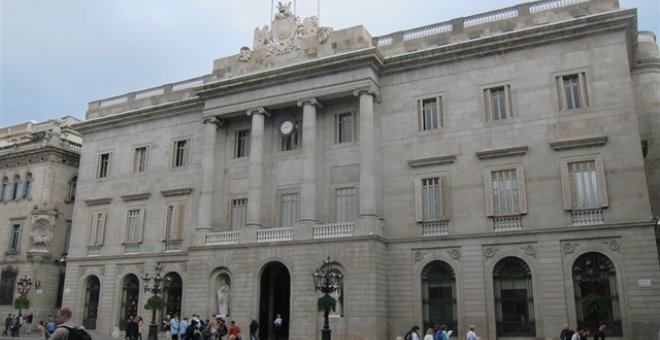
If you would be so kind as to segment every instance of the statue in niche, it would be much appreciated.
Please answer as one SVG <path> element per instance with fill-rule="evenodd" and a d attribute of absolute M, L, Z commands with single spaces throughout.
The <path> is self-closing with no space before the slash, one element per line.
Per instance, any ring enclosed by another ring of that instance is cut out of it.
<path fill-rule="evenodd" d="M 50 224 L 48 220 L 42 219 L 38 219 L 34 224 L 30 235 L 34 246 L 39 247 L 48 248 L 51 240 L 52 240 L 53 234 L 50 230 Z"/>
<path fill-rule="evenodd" d="M 225 276 L 221 275 L 219 278 L 220 282 L 218 291 L 217 292 L 218 314 L 219 315 L 224 317 L 228 316 L 228 311 L 230 300 L 230 287 Z"/>

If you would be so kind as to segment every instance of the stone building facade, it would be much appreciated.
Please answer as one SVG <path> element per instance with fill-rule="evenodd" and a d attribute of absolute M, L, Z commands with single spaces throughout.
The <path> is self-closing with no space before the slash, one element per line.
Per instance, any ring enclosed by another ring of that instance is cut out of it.
<path fill-rule="evenodd" d="M 75 308 L 75 321 L 107 335 L 133 314 L 147 315 L 144 274 L 153 276 L 156 263 L 163 266 L 165 308 L 158 314 L 222 314 L 246 327 L 253 317 L 261 323 L 260 338 L 272 335 L 272 320 L 281 313 L 288 339 L 319 339 L 322 323 L 311 273 L 329 256 L 344 278 L 337 310 L 330 316 L 334 339 L 392 339 L 417 323 L 424 328 L 444 322 L 462 339 L 472 323 L 482 338 L 557 338 L 563 324 L 593 326 L 605 320 L 610 338 L 652 338 L 660 326 L 660 272 L 657 246 L 658 174 L 660 57 L 653 33 L 636 31 L 636 10 L 623 10 L 615 0 L 537 1 L 374 38 L 361 26 L 338 30 L 320 26 L 316 18 L 296 19 L 286 5 L 280 5 L 270 25 L 255 29 L 254 46 L 241 48 L 239 54 L 215 60 L 210 75 L 89 103 L 86 120 L 74 126 L 84 135 L 70 255 L 66 271 L 64 304 Z"/>
<path fill-rule="evenodd" d="M 9 313 L 16 315 L 17 311 L 14 307 L 14 300 L 18 297 L 17 284 L 20 279 L 31 279 L 32 287 L 27 296 L 30 301 L 29 311 L 33 313 L 35 320 L 44 320 L 61 306 L 69 234 L 71 230 L 81 139 L 80 135 L 69 127 L 80 120 L 75 118 L 69 116 L 40 123 L 28 122 L 0 128 L 0 239 L 3 250 L 0 254 L 0 312 L 4 317 Z"/>

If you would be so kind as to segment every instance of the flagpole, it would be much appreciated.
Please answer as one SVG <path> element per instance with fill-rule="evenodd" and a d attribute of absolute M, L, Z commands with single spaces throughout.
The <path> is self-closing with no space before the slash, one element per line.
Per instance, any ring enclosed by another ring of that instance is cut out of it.
<path fill-rule="evenodd" d="M 270 17 L 267 22 L 269 22 L 273 20 L 273 14 L 274 0 L 271 0 L 271 6 Z"/>

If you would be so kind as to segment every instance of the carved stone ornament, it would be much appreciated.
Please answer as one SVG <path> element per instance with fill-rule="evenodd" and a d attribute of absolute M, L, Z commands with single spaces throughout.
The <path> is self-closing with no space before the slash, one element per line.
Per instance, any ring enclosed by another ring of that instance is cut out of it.
<path fill-rule="evenodd" d="M 533 245 L 529 245 L 523 248 L 526 254 L 530 256 L 535 256 L 536 254 L 536 250 Z"/>
<path fill-rule="evenodd" d="M 488 258 L 493 257 L 495 254 L 497 250 L 498 249 L 490 248 L 485 248 L 484 251 L 484 255 Z"/>
<path fill-rule="evenodd" d="M 53 234 L 50 230 L 50 222 L 46 219 L 40 218 L 34 222 L 30 236 L 32 241 L 33 248 L 44 249 L 48 249 L 51 239 L 52 241 Z"/>
<path fill-rule="evenodd" d="M 461 254 L 460 250 L 456 249 L 452 249 L 452 250 L 447 251 L 448 255 L 453 259 L 458 259 L 460 258 Z"/>
<path fill-rule="evenodd" d="M 425 252 L 420 251 L 416 251 L 414 254 L 414 258 L 415 262 L 419 262 L 423 260 L 424 258 Z"/>
<path fill-rule="evenodd" d="M 565 254 L 572 254 L 575 249 L 577 245 L 577 243 L 565 242 L 562 248 Z"/>
<path fill-rule="evenodd" d="M 239 57 L 238 55 L 238 60 L 241 62 L 247 62 L 251 59 L 252 55 L 252 52 L 249 47 L 248 47 L 245 46 L 240 49 Z"/>
<path fill-rule="evenodd" d="M 607 241 L 605 242 L 610 250 L 615 251 L 619 251 L 621 246 L 620 241 L 616 239 L 611 239 L 613 240 Z"/>
<path fill-rule="evenodd" d="M 306 18 L 302 21 L 291 12 L 291 1 L 285 4 L 278 2 L 277 11 L 271 23 L 271 30 L 266 24 L 261 28 L 256 28 L 254 34 L 253 50 L 268 49 L 265 53 L 266 56 L 281 55 L 289 53 L 300 48 L 300 43 L 304 38 L 311 37 L 315 37 L 320 45 L 326 42 L 333 31 L 332 28 L 319 26 L 318 18 L 314 16 Z M 243 49 L 241 49 L 241 54 L 238 60 L 245 61 L 243 56 Z"/>

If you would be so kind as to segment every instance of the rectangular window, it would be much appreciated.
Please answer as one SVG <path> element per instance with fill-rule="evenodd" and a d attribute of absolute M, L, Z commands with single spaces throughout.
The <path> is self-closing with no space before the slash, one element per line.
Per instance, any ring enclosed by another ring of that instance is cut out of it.
<path fill-rule="evenodd" d="M 421 179 L 422 195 L 422 217 L 424 221 L 440 220 L 443 216 L 442 205 L 442 192 L 439 178 Z"/>
<path fill-rule="evenodd" d="M 163 241 L 177 240 L 181 240 L 181 233 L 184 223 L 185 207 L 184 203 L 168 204 L 166 208 L 164 231 L 163 234 Z"/>
<path fill-rule="evenodd" d="M 10 240 L 8 247 L 8 251 L 13 252 L 19 252 L 21 233 L 21 224 L 12 224 L 11 227 L 11 232 L 9 240 Z"/>
<path fill-rule="evenodd" d="M 354 113 L 343 113 L 336 115 L 336 143 L 346 143 L 353 142 L 354 138 L 355 118 Z"/>
<path fill-rule="evenodd" d="M 235 145 L 234 156 L 235 158 L 248 157 L 250 150 L 250 130 L 240 130 L 235 132 Z"/>
<path fill-rule="evenodd" d="M 297 127 L 299 126 L 299 122 L 295 122 L 296 127 L 292 133 L 287 136 L 282 136 L 281 139 L 281 151 L 289 151 L 299 149 L 300 146 L 299 141 L 299 135 L 300 131 Z"/>
<path fill-rule="evenodd" d="M 72 225 L 72 220 L 66 220 L 65 242 L 64 253 L 67 254 L 68 254 L 70 245 L 71 229 Z"/>
<path fill-rule="evenodd" d="M 104 178 L 108 176 L 109 165 L 110 159 L 110 153 L 103 153 L 98 156 L 97 173 L 97 178 Z"/>
<path fill-rule="evenodd" d="M 144 209 L 129 209 L 127 213 L 127 217 L 126 228 L 124 238 L 124 243 L 129 244 L 133 244 L 142 242 L 142 229 L 144 217 Z"/>
<path fill-rule="evenodd" d="M 15 285 L 17 276 L 17 272 L 11 270 L 11 267 L 6 267 L 8 268 L 3 269 L 0 277 L 0 305 L 13 305 L 13 298 L 15 290 Z"/>
<path fill-rule="evenodd" d="M 1 185 L 0 190 L 0 201 L 4 201 L 7 197 L 7 192 L 9 184 L 7 179 L 4 179 Z"/>
<path fill-rule="evenodd" d="M 595 161 L 590 161 L 572 162 L 568 164 L 569 180 L 571 192 L 572 208 L 575 209 L 580 209 L 601 208 L 597 174 L 596 172 Z"/>
<path fill-rule="evenodd" d="M 246 225 L 247 207 L 248 201 L 247 203 L 247 198 L 243 198 L 239 199 L 233 199 L 231 202 L 231 209 L 230 224 L 232 230 L 238 230 Z"/>
<path fill-rule="evenodd" d="M 522 215 L 527 213 L 526 194 L 524 176 L 524 172 L 522 167 L 487 171 L 484 176 L 485 187 L 487 216 L 495 217 L 500 216 Z"/>
<path fill-rule="evenodd" d="M 146 171 L 147 161 L 147 147 L 139 147 L 134 149 L 133 166 L 133 173 L 142 173 Z"/>
<path fill-rule="evenodd" d="M 484 89 L 485 106 L 487 115 L 486 119 L 490 121 L 502 120 L 507 119 L 512 117 L 511 98 L 509 85 L 507 85 Z"/>
<path fill-rule="evenodd" d="M 172 167 L 180 167 L 186 165 L 188 154 L 188 148 L 189 140 L 179 140 L 174 142 L 173 149 Z"/>
<path fill-rule="evenodd" d="M 281 215 L 280 220 L 280 227 L 293 227 L 297 222 L 299 218 L 299 193 L 293 193 L 291 194 L 283 194 L 281 197 L 281 207 L 280 211 Z"/>
<path fill-rule="evenodd" d="M 562 110 L 573 110 L 588 107 L 588 99 L 585 75 L 585 73 L 578 73 L 557 77 L 556 79 L 558 91 L 560 108 Z"/>
<path fill-rule="evenodd" d="M 348 188 L 341 188 L 335 190 L 335 222 L 340 223 L 350 222 L 354 222 L 356 218 L 356 204 L 357 188 L 353 187 Z"/>
<path fill-rule="evenodd" d="M 441 97 L 437 97 L 433 98 L 420 100 L 418 103 L 419 107 L 419 118 L 420 130 L 425 131 L 439 129 L 437 128 L 442 127 L 442 112 L 441 103 L 442 105 Z"/>
<path fill-rule="evenodd" d="M 104 239 L 104 234 L 106 215 L 100 212 L 92 215 L 90 229 L 89 246 L 102 246 Z"/>

